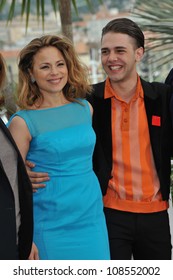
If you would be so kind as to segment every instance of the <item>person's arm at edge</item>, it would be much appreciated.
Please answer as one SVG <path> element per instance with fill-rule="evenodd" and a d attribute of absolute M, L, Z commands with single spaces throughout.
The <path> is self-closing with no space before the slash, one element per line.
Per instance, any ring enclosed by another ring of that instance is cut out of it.
<path fill-rule="evenodd" d="M 21 118 L 17 116 L 13 118 L 9 126 L 9 129 L 14 139 L 24 161 L 25 163 L 27 153 L 28 153 L 30 142 L 32 138 L 30 134 L 26 124 L 24 120 Z M 33 242 L 32 247 L 28 260 L 37 260 L 39 259 L 38 250 L 35 244 Z"/>

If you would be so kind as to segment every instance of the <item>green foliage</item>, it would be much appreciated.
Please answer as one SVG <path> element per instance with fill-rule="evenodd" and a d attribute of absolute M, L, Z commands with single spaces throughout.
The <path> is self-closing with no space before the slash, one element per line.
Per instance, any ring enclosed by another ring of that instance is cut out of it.
<path fill-rule="evenodd" d="M 15 15 L 17 9 L 20 9 L 20 13 L 22 18 L 26 13 L 26 30 L 27 30 L 29 22 L 29 17 L 31 13 L 34 10 L 36 10 L 36 14 L 39 22 L 41 17 L 42 25 L 42 29 L 44 30 L 45 9 L 46 5 L 51 3 L 52 10 L 54 11 L 55 15 L 56 16 L 58 9 L 58 2 L 59 4 L 60 0 L 23 0 L 19 2 L 15 0 L 11 0 L 10 4 L 9 1 L 5 0 L 0 0 L 0 12 L 6 11 L 8 15 L 7 22 L 8 23 L 12 21 Z M 72 2 L 71 3 L 76 13 L 77 16 L 78 14 L 78 8 L 77 1 L 75 0 L 68 0 Z M 85 1 L 90 12 L 93 12 L 93 7 L 92 2 L 94 1 L 89 0 L 85 0 Z M 104 0 L 96 0 L 99 2 L 98 3 L 102 4 Z"/>
<path fill-rule="evenodd" d="M 149 63 L 153 63 L 154 67 L 161 70 L 164 65 L 170 63 L 170 61 L 173 61 L 173 16 L 172 18 L 173 12 L 173 6 L 172 0 L 167 0 L 163 1 L 159 0 L 136 0 L 132 14 L 135 18 L 142 30 L 147 32 L 146 47 L 146 51 L 150 51 L 155 55 L 150 56 Z"/>
<path fill-rule="evenodd" d="M 16 10 L 20 9 L 20 13 L 22 18 L 26 13 L 26 30 L 27 30 L 29 22 L 29 17 L 31 13 L 32 10 L 33 12 L 33 7 L 35 8 L 37 16 L 38 21 L 39 21 L 41 16 L 42 21 L 42 27 L 44 31 L 44 24 L 45 10 L 46 0 L 34 0 L 36 1 L 28 0 L 23 0 L 19 3 L 18 1 L 14 0 L 11 1 L 11 4 L 9 4 L 7 0 L 0 0 L 0 12 L 3 12 L 4 8 L 6 10 L 8 15 L 7 22 L 8 23 L 12 21 L 15 16 L 15 14 Z M 56 15 L 57 9 L 57 0 L 51 0 L 51 2 L 52 8 Z"/>
<path fill-rule="evenodd" d="M 148 63 L 153 64 L 154 69 L 152 70 L 158 69 L 162 69 L 164 65 L 172 63 L 173 59 L 173 16 L 172 18 L 173 12 L 173 0 L 163 0 L 165 1 L 157 0 L 136 0 L 134 8 L 132 14 L 135 18 L 142 30 L 147 32 L 146 34 L 147 38 L 146 43 L 147 49 L 145 50 L 149 53 L 151 52 L 155 55 L 150 55 L 150 60 L 149 58 Z M 172 206 L 173 204 L 173 164 L 172 162 L 171 175 L 171 194 Z"/>

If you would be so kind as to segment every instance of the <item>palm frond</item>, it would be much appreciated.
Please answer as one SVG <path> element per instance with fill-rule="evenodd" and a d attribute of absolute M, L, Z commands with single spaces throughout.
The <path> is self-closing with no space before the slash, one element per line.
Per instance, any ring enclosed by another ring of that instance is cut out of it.
<path fill-rule="evenodd" d="M 72 2 L 74 9 L 76 13 L 76 15 L 78 15 L 78 11 L 77 7 L 76 2 L 75 0 L 72 0 Z"/>
<path fill-rule="evenodd" d="M 37 17 L 37 21 L 39 21 L 40 13 L 40 0 L 37 0 L 36 3 L 36 9 Z"/>
<path fill-rule="evenodd" d="M 44 31 L 44 21 L 45 9 L 43 8 L 45 8 L 44 4 L 44 0 L 41 0 L 41 10 L 42 24 L 42 28 Z"/>
<path fill-rule="evenodd" d="M 21 13 L 22 18 L 23 17 L 25 10 L 26 4 L 26 0 L 23 0 L 22 2 Z"/>
<path fill-rule="evenodd" d="M 37 0 L 35 1 L 36 7 L 37 19 L 39 23 L 40 18 L 41 16 L 42 24 L 42 28 L 44 31 L 44 27 L 45 9 L 45 0 Z M 23 17 L 26 12 L 26 32 L 28 27 L 31 7 L 31 1 L 29 0 L 22 0 L 21 3 L 21 17 Z M 8 15 L 7 23 L 12 21 L 14 17 L 15 10 L 16 4 L 16 0 L 12 0 L 10 6 L 9 10 Z M 58 8 L 58 0 L 51 0 L 51 2 L 52 8 L 56 16 Z M 93 12 L 93 8 L 92 1 L 90 0 L 85 0 L 87 5 L 90 12 Z M 0 11 L 2 11 L 7 3 L 9 1 L 5 0 L 0 0 Z M 71 1 L 75 11 L 78 16 L 78 9 L 77 5 L 76 0 L 68 0 Z M 104 1 L 103 0 L 99 0 L 97 1 L 101 4 L 103 4 Z"/>
<path fill-rule="evenodd" d="M 57 0 L 51 0 L 52 7 L 55 14 L 55 18 L 57 14 L 57 7 L 58 9 L 57 4 Z"/>
<path fill-rule="evenodd" d="M 172 0 L 167 0 L 163 1 L 159 0 L 136 0 L 134 7 L 132 11 L 132 15 L 145 34 L 145 40 L 146 52 L 148 52 L 148 57 L 149 57 L 147 62 L 154 65 L 154 69 L 162 69 L 166 64 L 170 65 L 170 61 L 173 61 L 173 16 L 172 18 L 173 13 L 173 9 Z"/>
<path fill-rule="evenodd" d="M 29 21 L 30 11 L 31 4 L 30 0 L 27 1 L 26 10 L 26 29 L 27 31 Z"/>
<path fill-rule="evenodd" d="M 16 1 L 14 0 L 12 0 L 12 3 L 11 3 L 9 12 L 8 17 L 8 23 L 10 20 L 11 22 L 14 15 Z"/>
<path fill-rule="evenodd" d="M 6 0 L 0 0 L 0 11 L 2 11 L 6 3 Z"/>

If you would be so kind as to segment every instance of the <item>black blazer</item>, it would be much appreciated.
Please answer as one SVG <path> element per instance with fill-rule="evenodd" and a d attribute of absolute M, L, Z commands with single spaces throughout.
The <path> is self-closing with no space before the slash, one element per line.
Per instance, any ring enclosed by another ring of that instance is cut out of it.
<path fill-rule="evenodd" d="M 151 144 L 156 168 L 160 182 L 161 193 L 164 200 L 169 200 L 171 164 L 170 161 L 173 154 L 173 131 L 171 121 L 169 106 L 172 90 L 170 86 L 160 83 L 155 82 L 151 83 L 145 81 L 141 79 L 142 85 L 144 92 L 144 99 L 148 123 Z M 101 186 L 103 195 L 105 195 L 107 188 L 109 179 L 111 178 L 112 162 L 112 144 L 111 121 L 111 99 L 104 99 L 104 95 L 105 81 L 97 84 L 93 85 L 94 90 L 92 94 L 88 96 L 88 100 L 92 105 L 94 110 L 93 119 L 93 127 L 96 133 L 96 144 L 93 157 L 93 167 Z M 161 120 L 161 126 L 152 126 L 152 116 L 160 116 Z"/>
<path fill-rule="evenodd" d="M 21 225 L 20 225 L 18 241 L 19 259 L 28 259 L 29 254 L 31 249 L 33 233 L 33 224 L 32 191 L 32 187 L 25 168 L 22 158 L 16 145 L 9 131 L 3 122 L 0 117 L 0 127 L 3 131 L 17 152 L 18 158 L 18 175 L 19 197 L 20 208 L 21 220 Z M 0 160 L 0 226 L 0 260 L 12 260 L 16 259 L 16 225 L 15 208 L 14 197 L 12 189 L 8 179 L 2 165 Z"/>

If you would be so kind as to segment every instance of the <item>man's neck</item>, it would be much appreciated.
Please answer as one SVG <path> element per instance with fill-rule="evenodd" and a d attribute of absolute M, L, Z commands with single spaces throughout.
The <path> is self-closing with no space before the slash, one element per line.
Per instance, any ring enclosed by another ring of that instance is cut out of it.
<path fill-rule="evenodd" d="M 111 85 L 113 89 L 120 98 L 127 103 L 129 103 L 131 99 L 132 99 L 136 92 L 137 81 L 137 77 L 136 75 L 136 79 L 134 79 L 126 81 L 118 82 L 118 83 L 110 81 Z"/>

